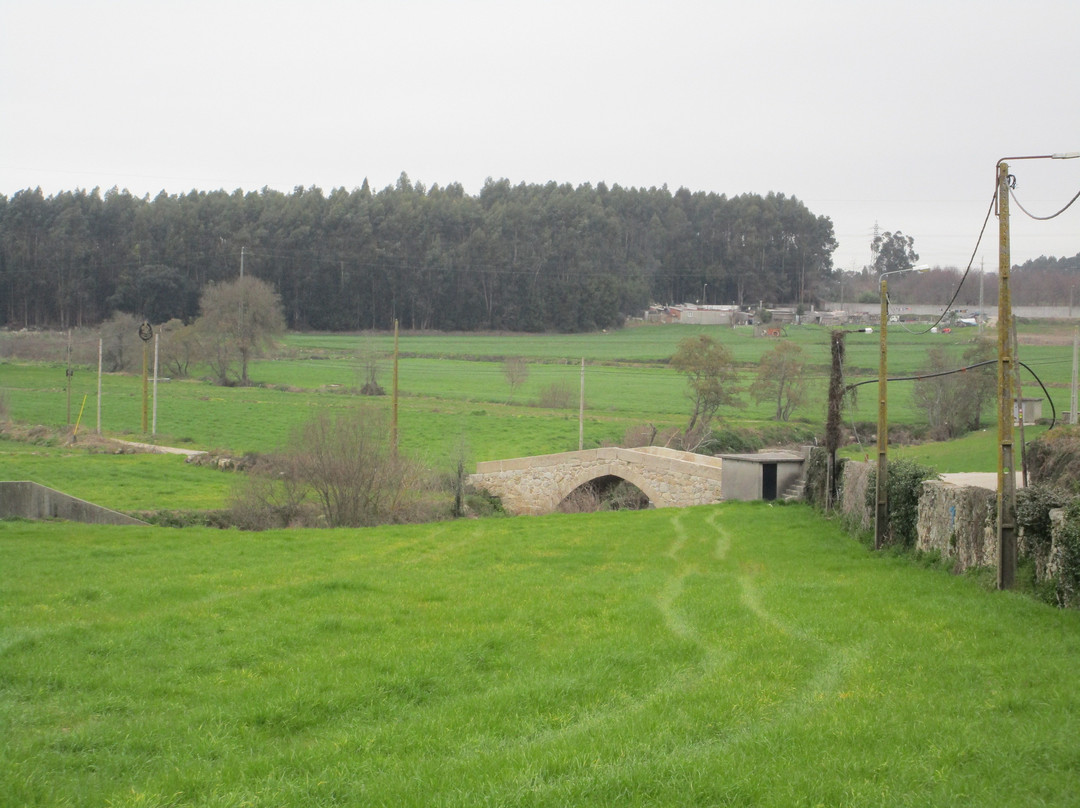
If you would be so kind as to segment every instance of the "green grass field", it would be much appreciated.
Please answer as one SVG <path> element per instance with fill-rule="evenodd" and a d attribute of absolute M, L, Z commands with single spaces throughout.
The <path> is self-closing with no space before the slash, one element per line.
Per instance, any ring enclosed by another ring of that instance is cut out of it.
<path fill-rule="evenodd" d="M 577 449 L 577 400 L 581 357 L 586 359 L 585 447 L 621 443 L 628 429 L 653 425 L 662 431 L 684 426 L 688 410 L 685 380 L 665 363 L 681 339 L 705 332 L 724 342 L 742 364 L 741 384 L 749 385 L 757 361 L 774 343 L 753 336 L 752 329 L 672 325 L 634 327 L 608 333 L 573 335 L 403 334 L 400 341 L 401 445 L 436 470 L 449 472 L 460 455 L 472 462 Z M 389 398 L 361 398 L 353 393 L 362 384 L 363 354 L 373 352 L 382 356 L 380 382 L 389 389 L 392 335 L 290 334 L 275 357 L 254 362 L 250 372 L 258 387 L 222 389 L 197 378 L 172 380 L 158 385 L 157 444 L 239 453 L 275 451 L 316 410 L 342 410 L 363 404 L 389 411 Z M 231 488 L 229 476 L 205 469 L 185 468 L 179 459 L 131 460 L 89 456 L 84 464 L 72 460 L 87 454 L 76 447 L 39 447 L 34 458 L 8 459 L 8 476 L 23 476 L 121 510 L 180 509 L 223 506 Z M 12 419 L 56 428 L 81 417 L 80 429 L 84 435 L 97 429 L 97 369 L 76 366 L 69 398 L 65 364 L 0 362 L 0 393 Z M 794 413 L 807 440 L 823 431 L 829 360 L 829 328 L 788 327 L 787 336 L 806 350 L 810 399 Z M 142 441 L 142 385 L 138 375 L 105 374 L 101 402 L 101 425 L 106 434 Z M 1064 410 L 1071 367 L 1071 345 L 1061 341 L 1069 327 L 1023 326 L 1039 344 L 1023 346 L 1020 358 L 1034 366 Z M 899 455 L 909 451 L 943 471 L 996 470 L 996 443 L 974 436 L 948 444 L 894 449 Z M 958 356 L 974 336 L 974 329 L 918 337 L 894 326 L 889 333 L 891 375 L 913 373 L 924 363 L 929 345 L 945 345 Z M 849 334 L 846 367 L 847 380 L 877 379 L 877 334 Z M 720 426 L 773 427 L 771 404 L 754 402 L 744 393 L 744 407 L 720 410 Z M 910 384 L 890 384 L 890 423 L 919 426 L 925 418 L 912 404 Z M 845 412 L 845 422 L 876 422 L 875 385 L 863 386 L 855 407 Z M 506 356 L 523 356 L 529 359 L 529 378 L 511 397 L 501 364 Z M 560 385 L 570 392 L 568 405 L 554 410 L 536 405 L 549 386 Z M 866 442 L 846 450 L 850 457 L 874 451 Z"/>
<path fill-rule="evenodd" d="M 567 806 L 830 806 L 1071 805 L 1080 791 L 1080 617 L 894 557 L 873 555 L 807 507 L 756 503 L 642 512 L 479 521 L 363 530 L 246 533 L 192 529 L 75 527 L 62 524 L 0 523 L 0 792 L 3 805 L 204 806 Z"/>

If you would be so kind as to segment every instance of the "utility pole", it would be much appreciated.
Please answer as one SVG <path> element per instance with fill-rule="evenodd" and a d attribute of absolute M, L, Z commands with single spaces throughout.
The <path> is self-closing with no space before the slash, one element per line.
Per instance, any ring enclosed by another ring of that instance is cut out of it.
<path fill-rule="evenodd" d="M 97 387 L 97 427 L 96 431 L 99 436 L 102 432 L 101 410 L 102 408 L 102 382 L 103 360 L 103 339 L 99 338 L 98 366 Z"/>
<path fill-rule="evenodd" d="M 149 341 L 153 335 L 153 329 L 148 321 L 144 321 L 139 327 L 138 332 L 139 336 L 142 341 L 142 356 L 143 360 L 142 367 L 142 407 L 141 430 L 144 435 L 148 432 L 148 351 Z"/>
<path fill-rule="evenodd" d="M 398 321 L 395 317 L 394 324 L 394 338 L 393 361 L 392 390 L 391 446 L 392 455 L 396 458 L 398 453 L 398 440 L 399 436 L 398 427 L 398 392 L 399 370 L 398 329 Z"/>
<path fill-rule="evenodd" d="M 1014 587 L 1017 563 L 1015 477 L 1013 435 L 1013 394 L 1012 387 L 1013 361 L 1010 336 L 1012 317 L 1009 281 L 1010 265 L 1009 196 L 1009 176 L 1007 163 L 1002 161 L 998 163 L 997 182 L 997 196 L 999 223 L 999 269 L 998 336 L 998 450 L 997 488 L 998 568 L 997 585 L 999 589 L 1010 589 Z"/>
<path fill-rule="evenodd" d="M 579 451 L 583 450 L 584 420 L 585 388 L 585 360 L 583 356 L 581 360 L 580 383 L 579 406 Z"/>
<path fill-rule="evenodd" d="M 1074 425 L 1078 425 L 1078 386 L 1078 366 L 1080 366 L 1080 327 L 1075 327 L 1074 333 L 1072 375 L 1071 392 L 1070 424 Z"/>
<path fill-rule="evenodd" d="M 71 332 L 69 328 L 68 332 L 67 349 L 66 381 L 67 397 L 67 424 L 71 425 L 71 397 L 73 370 L 71 366 L 72 345 L 71 344 Z"/>
<path fill-rule="evenodd" d="M 154 333 L 154 353 L 153 376 L 152 415 L 151 435 L 156 435 L 157 405 L 158 371 L 159 367 L 159 343 L 160 331 Z"/>

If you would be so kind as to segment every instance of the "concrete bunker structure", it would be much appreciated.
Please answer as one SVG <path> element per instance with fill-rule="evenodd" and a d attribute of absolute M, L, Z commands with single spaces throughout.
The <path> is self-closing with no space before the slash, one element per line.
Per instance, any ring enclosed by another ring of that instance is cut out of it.
<path fill-rule="evenodd" d="M 725 500 L 761 500 L 772 501 L 783 497 L 784 493 L 798 484 L 804 479 L 805 456 L 785 450 L 753 454 L 727 454 L 719 456 L 722 462 L 722 488 Z"/>

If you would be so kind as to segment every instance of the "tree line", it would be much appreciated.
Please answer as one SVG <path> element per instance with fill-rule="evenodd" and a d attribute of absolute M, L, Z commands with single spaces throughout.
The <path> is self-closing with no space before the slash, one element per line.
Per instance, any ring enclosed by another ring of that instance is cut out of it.
<path fill-rule="evenodd" d="M 281 297 L 288 328 L 320 330 L 387 329 L 397 319 L 404 328 L 451 330 L 584 331 L 616 326 L 651 302 L 674 303 L 701 300 L 708 303 L 809 302 L 832 272 L 831 256 L 836 246 L 831 219 L 812 213 L 799 199 L 779 193 L 738 195 L 584 184 L 519 184 L 489 179 L 477 195 L 468 195 L 460 184 L 426 187 L 402 174 L 396 184 L 374 193 L 367 183 L 355 190 L 219 191 L 137 197 L 124 190 L 79 190 L 46 196 L 38 188 L 0 197 L 0 322 L 9 327 L 94 326 L 120 311 L 156 322 L 197 317 L 200 295 L 211 285 L 236 279 L 242 271 L 270 283 Z"/>

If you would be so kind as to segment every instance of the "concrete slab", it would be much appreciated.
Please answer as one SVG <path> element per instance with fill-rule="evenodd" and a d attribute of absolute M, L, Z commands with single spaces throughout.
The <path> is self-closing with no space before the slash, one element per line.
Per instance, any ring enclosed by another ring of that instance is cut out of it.
<path fill-rule="evenodd" d="M 997 491 L 997 473 L 960 473 L 940 474 L 939 478 L 945 482 L 960 486 L 979 487 Z M 1022 472 L 1015 472 L 1016 481 L 1015 485 L 1018 490 L 1023 486 L 1023 477 Z"/>

